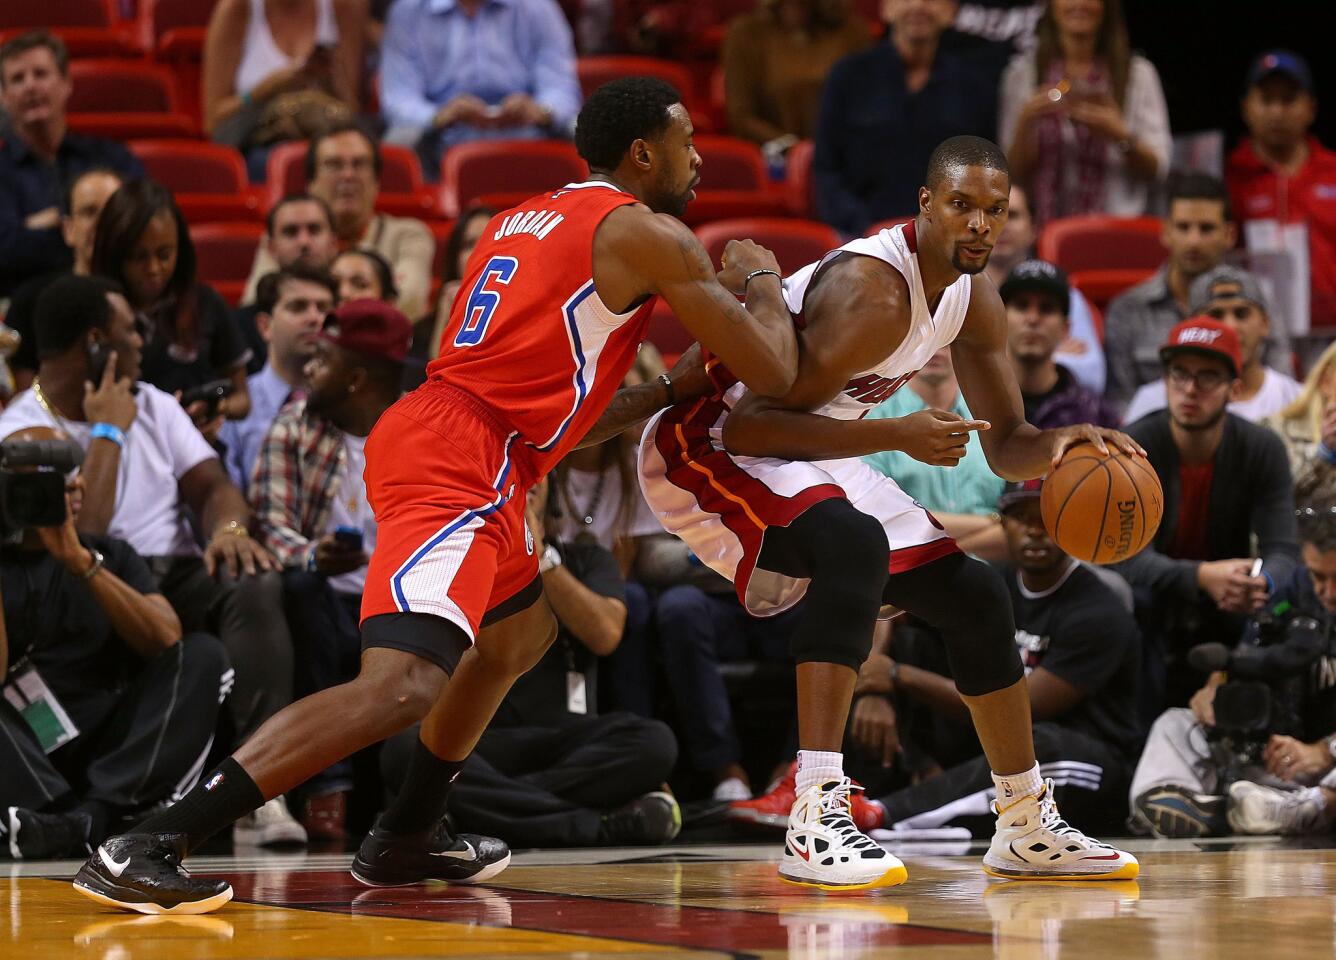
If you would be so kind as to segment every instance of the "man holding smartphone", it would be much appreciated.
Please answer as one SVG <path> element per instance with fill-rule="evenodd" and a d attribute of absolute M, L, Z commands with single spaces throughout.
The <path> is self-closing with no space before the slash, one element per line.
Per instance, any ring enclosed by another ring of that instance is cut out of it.
<path fill-rule="evenodd" d="M 300 614 L 289 616 L 296 652 L 296 691 L 300 697 L 352 679 L 357 672 L 361 646 L 359 619 L 366 564 L 376 538 L 376 524 L 363 481 L 365 438 L 386 408 L 399 398 L 403 365 L 413 333 L 410 322 L 399 310 L 380 301 L 362 300 L 346 303 L 328 316 L 304 370 L 309 389 L 304 400 L 289 404 L 277 417 L 262 443 L 250 497 L 259 521 L 259 538 L 282 563 L 287 608 Z M 345 839 L 346 797 L 352 786 L 350 761 L 344 759 L 314 778 L 304 788 L 303 818 L 311 839 Z"/>

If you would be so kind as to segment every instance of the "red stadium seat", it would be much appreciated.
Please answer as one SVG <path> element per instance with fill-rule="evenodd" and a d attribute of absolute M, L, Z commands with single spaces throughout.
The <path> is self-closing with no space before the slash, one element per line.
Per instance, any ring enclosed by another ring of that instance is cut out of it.
<path fill-rule="evenodd" d="M 873 236 L 882 230 L 890 228 L 899 224 L 906 223 L 914 219 L 913 215 L 884 220 L 873 224 L 866 231 L 864 236 L 869 237 Z"/>
<path fill-rule="evenodd" d="M 1092 306 L 1103 312 L 1113 299 L 1131 287 L 1147 279 L 1154 274 L 1155 269 L 1099 269 L 1095 270 L 1081 270 L 1069 274 L 1070 283 L 1082 292 Z"/>
<path fill-rule="evenodd" d="M 700 134 L 694 138 L 695 147 L 702 158 L 701 183 L 696 191 L 697 197 L 687 209 L 684 219 L 692 225 L 723 219 L 784 216 L 788 212 L 782 187 L 770 182 L 763 157 L 755 143 L 738 138 L 720 135 Z"/>
<path fill-rule="evenodd" d="M 84 28 L 113 28 L 117 23 L 116 0 L 8 0 L 0 5 L 0 30 L 11 30 L 56 29 L 73 27 Z"/>
<path fill-rule="evenodd" d="M 391 215 L 421 218 L 435 218 L 439 216 L 438 194 L 425 184 L 417 155 L 411 148 L 400 145 L 381 144 L 382 170 L 376 208 Z M 266 168 L 267 203 L 271 207 L 286 195 L 304 192 L 306 188 L 304 167 L 308 145 L 305 141 L 279 144 L 270 151 Z"/>
<path fill-rule="evenodd" d="M 630 76 L 651 76 L 661 79 L 675 87 L 684 99 L 684 104 L 690 109 L 693 98 L 694 87 L 689 71 L 679 63 L 651 57 L 612 55 L 579 57 L 576 68 L 583 95 L 587 97 L 601 85 L 612 80 Z"/>
<path fill-rule="evenodd" d="M 217 0 L 138 0 L 137 30 L 146 49 L 160 52 L 169 33 L 179 30 L 198 30 L 202 33 L 207 26 Z"/>
<path fill-rule="evenodd" d="M 1099 215 L 1064 218 L 1047 223 L 1040 234 L 1037 251 L 1040 258 L 1057 264 L 1069 273 L 1087 270 L 1128 269 L 1156 270 L 1165 261 L 1166 254 L 1161 242 L 1162 222 L 1154 217 L 1123 218 Z"/>
<path fill-rule="evenodd" d="M 172 191 L 185 219 L 190 223 L 262 219 L 261 197 L 248 183 L 244 159 L 235 149 L 217 144 L 178 139 L 133 141 L 129 144 L 130 150 L 140 159 L 149 175 Z"/>
<path fill-rule="evenodd" d="M 196 249 L 200 279 L 211 285 L 233 306 L 238 305 L 253 263 L 257 248 L 263 237 L 265 227 L 259 223 L 244 222 L 240 223 L 209 223 L 190 227 L 190 234 Z"/>
<path fill-rule="evenodd" d="M 202 113 L 201 95 L 203 51 L 208 22 L 217 0 L 138 0 L 139 6 L 135 32 L 140 43 L 160 62 L 169 66 L 175 75 L 182 110 L 199 121 Z"/>
<path fill-rule="evenodd" d="M 728 241 L 734 239 L 751 239 L 773 251 L 785 275 L 819 259 L 841 243 L 838 233 L 828 225 L 814 221 L 783 218 L 741 218 L 710 223 L 695 228 L 695 233 L 705 247 L 713 262 L 717 264 Z"/>
<path fill-rule="evenodd" d="M 816 213 L 814 179 L 813 175 L 814 143 L 810 140 L 802 140 L 795 144 L 789 151 L 786 158 L 785 187 L 787 205 L 792 215 L 799 217 L 811 217 Z"/>
<path fill-rule="evenodd" d="M 71 61 L 70 73 L 73 89 L 68 106 L 70 113 L 127 112 L 174 113 L 178 108 L 175 80 L 171 72 L 161 65 L 110 59 Z"/>
<path fill-rule="evenodd" d="M 588 175 L 586 166 L 571 144 L 560 141 L 479 141 L 453 146 L 445 152 L 441 168 L 441 210 L 446 217 L 456 218 L 464 208 L 475 203 L 486 203 L 499 209 L 505 209 L 545 190 L 556 190 L 567 183 L 582 181 Z"/>
<path fill-rule="evenodd" d="M 64 43 L 71 58 L 102 57 L 138 57 L 143 53 L 132 30 L 120 26 L 107 27 L 59 27 L 50 29 L 51 33 L 56 36 Z M 0 45 L 26 32 L 27 28 L 0 29 Z"/>
<path fill-rule="evenodd" d="M 178 138 L 193 139 L 199 136 L 198 123 L 191 117 L 181 113 L 121 112 L 99 112 L 95 113 L 72 113 L 66 116 L 69 129 L 81 134 L 115 140 Z"/>

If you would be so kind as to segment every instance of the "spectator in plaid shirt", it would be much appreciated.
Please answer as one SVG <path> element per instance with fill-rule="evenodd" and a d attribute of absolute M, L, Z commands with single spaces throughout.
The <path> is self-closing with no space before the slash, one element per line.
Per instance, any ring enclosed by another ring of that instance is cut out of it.
<path fill-rule="evenodd" d="M 391 304 L 365 299 L 346 302 L 328 315 L 305 373 L 309 388 L 305 398 L 288 404 L 279 414 L 262 443 L 250 496 L 259 523 L 259 538 L 283 564 L 285 597 L 296 653 L 296 688 L 301 696 L 354 679 L 360 654 L 359 613 L 367 560 L 376 542 L 376 526 L 363 481 L 365 439 L 378 418 L 399 397 L 403 366 L 412 338 L 411 322 Z M 317 839 L 345 839 L 346 798 L 352 786 L 350 761 L 344 760 L 307 783 L 303 813 L 310 837 Z"/>

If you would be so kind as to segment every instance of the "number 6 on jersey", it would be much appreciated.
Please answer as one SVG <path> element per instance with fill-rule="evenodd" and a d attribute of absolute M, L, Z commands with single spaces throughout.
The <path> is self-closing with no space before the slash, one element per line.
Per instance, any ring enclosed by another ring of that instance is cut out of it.
<path fill-rule="evenodd" d="M 466 305 L 464 322 L 454 341 L 455 347 L 466 347 L 478 345 L 485 336 L 491 317 L 500 304 L 502 291 L 490 288 L 495 284 L 508 286 L 518 267 L 517 258 L 507 256 L 497 256 L 489 260 L 472 289 Z"/>

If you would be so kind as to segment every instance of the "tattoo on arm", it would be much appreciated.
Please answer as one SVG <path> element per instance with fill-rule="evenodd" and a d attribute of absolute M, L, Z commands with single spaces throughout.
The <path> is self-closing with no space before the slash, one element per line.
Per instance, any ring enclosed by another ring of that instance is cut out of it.
<path fill-rule="evenodd" d="M 618 391 L 599 419 L 578 444 L 577 450 L 597 445 L 622 432 L 634 424 L 647 418 L 667 405 L 666 389 L 658 381 L 625 388 Z"/>

